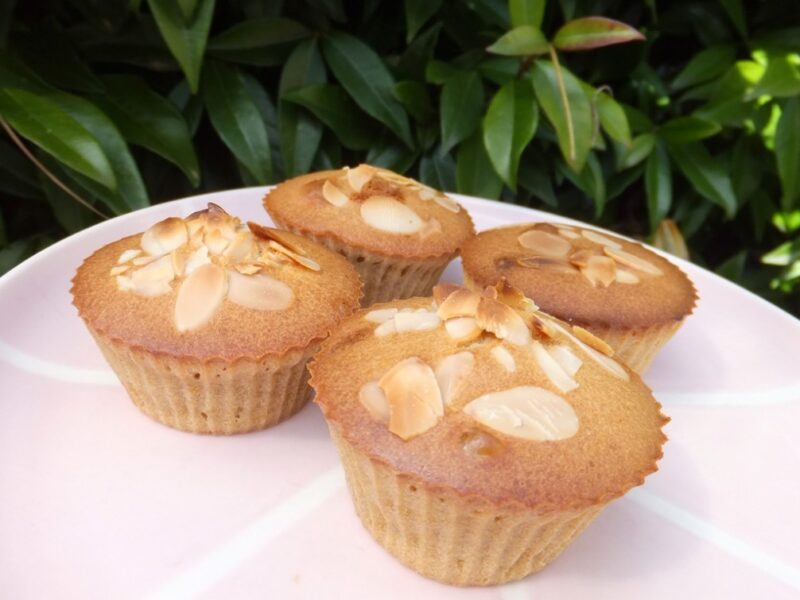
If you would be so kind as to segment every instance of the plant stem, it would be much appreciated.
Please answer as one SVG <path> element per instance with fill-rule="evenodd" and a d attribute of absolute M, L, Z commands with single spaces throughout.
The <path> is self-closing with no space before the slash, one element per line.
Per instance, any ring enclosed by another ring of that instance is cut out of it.
<path fill-rule="evenodd" d="M 569 146 L 569 158 L 570 162 L 576 161 L 576 154 L 574 128 L 569 101 L 564 82 L 560 63 L 554 47 L 550 44 L 549 49 L 550 56 L 553 63 L 555 74 L 565 116 Z"/>
<path fill-rule="evenodd" d="M 108 219 L 110 216 L 103 213 L 73 191 L 65 184 L 42 163 L 35 156 L 25 145 L 13 129 L 4 118 L 0 117 L 0 124 L 9 136 L 12 141 L 31 162 L 60 189 L 87 209 L 104 219 Z"/>

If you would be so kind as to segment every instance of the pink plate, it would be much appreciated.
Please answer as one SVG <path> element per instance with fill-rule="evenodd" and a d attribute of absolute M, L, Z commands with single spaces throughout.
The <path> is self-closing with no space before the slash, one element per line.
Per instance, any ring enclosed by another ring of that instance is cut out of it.
<path fill-rule="evenodd" d="M 264 432 L 230 437 L 207 437 L 177 432 L 153 422 L 134 407 L 101 356 L 70 303 L 70 279 L 82 259 L 101 246 L 171 215 L 187 215 L 213 201 L 239 217 L 265 222 L 261 188 L 216 193 L 156 206 L 97 225 L 38 254 L 0 279 L 0 596 L 7 598 L 437 598 L 797 598 L 800 591 L 800 445 L 797 440 L 800 417 L 800 323 L 759 298 L 696 266 L 680 261 L 700 292 L 699 308 L 658 357 L 645 378 L 672 418 L 666 455 L 646 484 L 613 503 L 560 558 L 539 574 L 517 583 L 488 589 L 447 587 L 414 574 L 381 549 L 361 526 L 351 506 L 339 464 L 320 413 L 313 403 L 286 423 Z M 513 206 L 460 196 L 479 229 L 517 222 L 561 218 Z M 454 262 L 444 279 L 460 281 L 460 266 Z"/>

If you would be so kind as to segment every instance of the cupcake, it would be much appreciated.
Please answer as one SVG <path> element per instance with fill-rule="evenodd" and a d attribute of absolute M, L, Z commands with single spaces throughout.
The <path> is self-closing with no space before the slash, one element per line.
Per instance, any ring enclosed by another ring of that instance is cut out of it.
<path fill-rule="evenodd" d="M 312 387 L 342 461 L 357 514 L 368 531 L 398 560 L 427 577 L 456 585 L 492 585 L 519 579 L 539 570 L 559 555 L 608 503 L 643 481 L 655 469 L 666 439 L 661 428 L 668 420 L 642 380 L 614 357 L 609 346 L 586 331 L 545 315 L 527 298 L 503 283 L 480 293 L 447 284 L 434 288 L 435 299 L 416 298 L 373 306 L 349 318 L 325 341 L 310 366 Z"/>
<path fill-rule="evenodd" d="M 503 277 L 537 303 L 543 311 L 571 324 L 580 326 L 606 341 L 615 351 L 619 359 L 641 374 L 645 371 L 659 350 L 675 333 L 693 310 L 697 296 L 693 284 L 681 270 L 666 259 L 635 242 L 585 228 L 562 224 L 536 223 L 494 229 L 482 232 L 463 246 L 462 255 L 465 283 L 476 289 L 493 284 Z"/>
<path fill-rule="evenodd" d="M 449 262 L 457 256 L 463 243 L 474 235 L 473 224 L 467 212 L 455 201 L 438 191 L 390 171 L 363 164 L 355 168 L 318 172 L 294 178 L 279 185 L 265 196 L 264 206 L 274 221 L 281 227 L 318 241 L 343 255 L 355 266 L 364 284 L 363 307 L 376 302 L 429 294 Z"/>
<path fill-rule="evenodd" d="M 72 281 L 73 304 L 134 403 L 147 415 L 169 427 L 197 433 L 230 434 L 259 430 L 279 423 L 299 410 L 310 399 L 306 363 L 332 328 L 358 307 L 360 285 L 356 271 L 340 255 L 296 235 L 240 221 L 212 203 L 207 209 L 183 219 L 171 216 L 146 230 L 104 246 L 84 261 Z"/>

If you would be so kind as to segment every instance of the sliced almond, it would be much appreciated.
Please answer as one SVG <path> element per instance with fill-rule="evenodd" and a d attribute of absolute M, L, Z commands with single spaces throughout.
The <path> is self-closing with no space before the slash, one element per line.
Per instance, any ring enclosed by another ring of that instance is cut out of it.
<path fill-rule="evenodd" d="M 289 233 L 273 228 L 266 227 L 252 221 L 248 221 L 247 226 L 256 237 L 277 242 L 297 254 L 303 256 L 308 256 L 307 252 L 291 238 Z"/>
<path fill-rule="evenodd" d="M 568 338 L 585 354 L 617 378 L 627 381 L 630 379 L 628 372 L 617 362 L 612 358 L 608 357 L 587 345 L 579 339 L 572 333 L 563 327 L 554 320 L 550 320 L 551 326 L 563 335 Z"/>
<path fill-rule="evenodd" d="M 366 224 L 376 229 L 390 233 L 399 234 L 410 234 L 418 232 L 423 228 L 424 222 L 411 208 L 389 196 L 372 196 L 360 205 L 360 215 Z"/>
<path fill-rule="evenodd" d="M 445 328 L 450 338 L 459 343 L 463 343 L 470 342 L 478 338 L 482 333 L 482 329 L 477 324 L 477 320 L 473 317 L 455 317 L 445 321 Z"/>
<path fill-rule="evenodd" d="M 237 305 L 247 308 L 264 311 L 281 310 L 288 308 L 294 300 L 294 294 L 288 285 L 281 281 L 265 274 L 260 274 L 248 276 L 241 274 L 234 270 L 228 271 L 229 279 L 228 299 Z"/>
<path fill-rule="evenodd" d="M 129 265 L 120 265 L 113 267 L 110 271 L 110 276 L 116 276 L 121 274 L 130 269 L 132 267 Z"/>
<path fill-rule="evenodd" d="M 485 297 L 481 297 L 476 315 L 477 324 L 480 328 L 493 334 L 500 339 L 506 340 L 515 345 L 524 345 L 531 341 L 531 333 L 524 319 L 513 309 L 497 300 Z"/>
<path fill-rule="evenodd" d="M 433 200 L 439 193 L 438 191 L 426 185 L 422 184 L 418 184 L 416 187 L 418 188 L 418 195 L 421 200 L 428 201 Z"/>
<path fill-rule="evenodd" d="M 587 261 L 587 265 L 581 268 L 581 272 L 595 288 L 599 284 L 606 288 L 616 280 L 616 263 L 608 257 L 604 256 L 592 256 Z"/>
<path fill-rule="evenodd" d="M 172 262 L 173 270 L 176 277 L 181 277 L 184 275 L 186 263 L 190 255 L 188 247 L 181 247 L 171 252 L 170 255 Z"/>
<path fill-rule="evenodd" d="M 142 250 L 137 248 L 133 248 L 135 249 L 130 249 L 123 251 L 117 261 L 117 264 L 122 264 L 132 260 L 141 254 Z"/>
<path fill-rule="evenodd" d="M 529 326 L 532 332 L 536 332 L 539 336 L 548 339 L 554 338 L 556 334 L 552 327 L 544 320 L 537 314 L 527 315 Z"/>
<path fill-rule="evenodd" d="M 572 406 L 563 398 L 543 388 L 534 386 L 520 386 L 514 388 L 486 394 L 477 398 L 464 407 L 464 412 L 485 426 L 510 436 L 534 441 L 550 441 L 566 439 L 575 435 L 579 428 L 579 420 Z"/>
<path fill-rule="evenodd" d="M 352 190 L 357 193 L 361 191 L 364 186 L 372 179 L 376 172 L 375 168 L 366 164 L 362 164 L 354 168 L 346 170 L 346 175 L 347 181 Z"/>
<path fill-rule="evenodd" d="M 621 245 L 616 241 L 609 238 L 601 234 L 591 230 L 582 230 L 581 234 L 586 239 L 602 246 L 609 247 L 617 250 L 621 249 Z"/>
<path fill-rule="evenodd" d="M 252 263 L 239 263 L 234 265 L 233 264 L 233 268 L 240 273 L 244 275 L 253 275 L 261 271 L 263 265 Z"/>
<path fill-rule="evenodd" d="M 388 424 L 389 420 L 389 405 L 386 396 L 376 381 L 372 381 L 363 385 L 359 391 L 359 401 L 366 409 L 372 418 L 384 424 Z"/>
<path fill-rule="evenodd" d="M 521 257 L 516 260 L 518 265 L 528 268 L 535 268 L 545 271 L 570 274 L 577 274 L 578 270 L 570 264 L 561 259 L 557 259 L 535 256 L 530 257 Z"/>
<path fill-rule="evenodd" d="M 135 258 L 131 261 L 132 265 L 137 266 L 144 266 L 157 260 L 161 257 L 159 256 L 144 255 L 146 256 L 140 256 Z"/>
<path fill-rule="evenodd" d="M 283 245 L 283 244 L 270 240 L 268 244 L 270 248 L 288 257 L 293 262 L 311 271 L 319 272 L 321 269 L 320 265 L 312 259 L 308 257 L 299 255 Z"/>
<path fill-rule="evenodd" d="M 341 207 L 345 205 L 349 202 L 349 198 L 347 194 L 330 181 L 326 180 L 322 187 L 322 196 L 327 202 L 336 207 Z"/>
<path fill-rule="evenodd" d="M 501 302 L 517 310 L 533 312 L 539 309 L 533 300 L 529 298 L 520 290 L 510 285 L 503 276 L 494 287 L 497 291 L 497 299 Z"/>
<path fill-rule="evenodd" d="M 394 316 L 394 320 L 396 331 L 400 333 L 412 331 L 420 331 L 433 329 L 439 326 L 441 320 L 435 312 L 423 311 L 425 312 L 411 312 L 413 313 L 400 312 Z"/>
<path fill-rule="evenodd" d="M 435 374 L 441 393 L 443 402 L 445 406 L 450 406 L 461 390 L 466 379 L 473 370 L 475 361 L 474 355 L 470 352 L 466 351 L 461 352 L 448 356 L 441 360 L 436 367 Z"/>
<path fill-rule="evenodd" d="M 570 377 L 574 377 L 584 362 L 575 355 L 575 354 L 570 348 L 565 345 L 560 344 L 558 345 L 554 345 L 546 346 L 546 349 L 553 358 Z"/>
<path fill-rule="evenodd" d="M 624 265 L 644 272 L 653 275 L 662 275 L 661 269 L 644 259 L 622 250 L 617 250 L 608 247 L 604 247 L 604 252 L 611 258 Z"/>
<path fill-rule="evenodd" d="M 207 264 L 199 267 L 183 281 L 178 291 L 175 306 L 174 318 L 176 327 L 179 332 L 185 332 L 195 330 L 207 323 L 213 316 L 224 299 L 227 286 L 227 279 L 225 270 L 220 266 L 213 264 Z"/>
<path fill-rule="evenodd" d="M 210 229 L 205 232 L 203 238 L 203 244 L 207 247 L 209 252 L 213 255 L 221 255 L 228 246 L 230 242 L 228 238 L 222 230 L 218 228 L 213 229 Z"/>
<path fill-rule="evenodd" d="M 258 250 L 253 234 L 249 230 L 245 229 L 244 231 L 239 231 L 234 238 L 225 249 L 222 254 L 230 261 L 235 263 L 248 261 L 257 256 Z"/>
<path fill-rule="evenodd" d="M 541 343 L 537 341 L 532 341 L 531 348 L 534 358 L 539 366 L 554 386 L 564 393 L 568 392 L 577 388 L 578 384 L 576 380 L 572 378 L 550 354 Z"/>
<path fill-rule="evenodd" d="M 440 206 L 451 212 L 456 213 L 460 212 L 460 205 L 455 201 L 449 197 L 443 194 L 439 193 L 434 196 L 433 200 Z"/>
<path fill-rule="evenodd" d="M 625 269 L 623 269 L 618 266 L 616 272 L 616 282 L 623 284 L 638 284 L 640 281 L 639 277 L 633 273 Z"/>
<path fill-rule="evenodd" d="M 580 340 L 596 350 L 607 356 L 614 356 L 614 349 L 604 341 L 593 334 L 589 331 L 579 326 L 575 325 L 572 328 L 573 334 Z"/>
<path fill-rule="evenodd" d="M 134 287 L 132 281 L 130 277 L 125 275 L 116 275 L 115 279 L 117 286 L 120 291 L 134 291 Z"/>
<path fill-rule="evenodd" d="M 450 283 L 441 283 L 433 287 L 433 297 L 435 305 L 441 305 L 446 298 L 455 291 L 462 289 L 462 287 L 458 285 Z"/>
<path fill-rule="evenodd" d="M 439 305 L 437 312 L 440 317 L 445 320 L 457 317 L 468 316 L 476 316 L 481 297 L 478 293 L 464 288 L 460 288 L 447 296 L 443 302 Z"/>
<path fill-rule="evenodd" d="M 422 238 L 426 238 L 433 235 L 443 232 L 442 226 L 440 221 L 434 218 L 431 218 L 424 222 L 422 229 L 419 232 Z"/>
<path fill-rule="evenodd" d="M 172 263 L 172 259 L 169 255 L 165 255 L 143 267 L 132 272 L 131 276 L 131 281 L 135 292 L 140 295 L 151 297 L 169 293 L 171 290 L 170 282 L 174 279 L 174 271 Z"/>
<path fill-rule="evenodd" d="M 190 274 L 199 267 L 205 264 L 209 264 L 211 261 L 208 254 L 208 249 L 205 245 L 201 245 L 189 256 L 184 266 L 184 274 L 189 275 Z"/>
<path fill-rule="evenodd" d="M 561 226 L 557 227 L 558 234 L 565 238 L 570 239 L 577 239 L 581 237 L 578 233 L 570 229 L 567 229 Z"/>
<path fill-rule="evenodd" d="M 364 317 L 364 319 L 370 322 L 377 323 L 379 324 L 393 318 L 398 312 L 398 308 L 388 308 L 382 309 L 373 310 L 367 313 Z"/>
<path fill-rule="evenodd" d="M 444 413 L 442 397 L 436 377 L 432 369 L 419 358 L 413 357 L 399 362 L 379 380 L 378 384 L 385 394 L 389 405 L 390 416 L 389 421 L 389 431 L 403 439 L 407 440 L 428 430 L 436 425 Z"/>
<path fill-rule="evenodd" d="M 579 268 L 583 268 L 587 266 L 588 262 L 592 257 L 601 256 L 601 255 L 598 251 L 590 249 L 582 249 L 574 252 L 569 256 L 569 262 L 573 265 Z"/>
<path fill-rule="evenodd" d="M 141 243 L 142 249 L 147 253 L 153 256 L 160 256 L 170 252 L 184 244 L 188 241 L 188 233 L 184 220 L 176 217 L 170 217 L 152 226 L 142 234 Z"/>
<path fill-rule="evenodd" d="M 524 232 L 518 236 L 518 240 L 519 244 L 528 249 L 533 251 L 536 255 L 549 258 L 565 258 L 570 250 L 571 246 L 570 242 L 556 235 L 537 229 L 531 229 Z"/>
<path fill-rule="evenodd" d="M 380 324 L 376 328 L 374 332 L 377 337 L 383 337 L 392 334 L 397 333 L 397 328 L 395 323 L 394 318 L 392 318 Z"/>
<path fill-rule="evenodd" d="M 507 372 L 511 373 L 516 371 L 516 362 L 512 354 L 502 345 L 498 345 L 491 349 L 490 352 L 492 356 Z"/>
<path fill-rule="evenodd" d="M 461 434 L 460 439 L 464 452 L 468 455 L 481 458 L 495 456 L 503 451 L 503 444 L 494 436 L 478 428 L 473 428 Z"/>

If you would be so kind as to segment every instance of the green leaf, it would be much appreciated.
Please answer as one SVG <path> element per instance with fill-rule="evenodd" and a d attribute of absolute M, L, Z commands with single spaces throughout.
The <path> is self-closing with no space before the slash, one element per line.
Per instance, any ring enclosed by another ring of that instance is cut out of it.
<path fill-rule="evenodd" d="M 477 67 L 478 71 L 482 77 L 500 86 L 504 85 L 517 77 L 520 67 L 520 62 L 518 58 L 514 57 L 489 57 L 479 63 Z"/>
<path fill-rule="evenodd" d="M 442 152 L 447 152 L 457 144 L 472 134 L 479 125 L 484 99 L 483 87 L 479 76 L 473 72 L 462 72 L 451 78 L 444 84 L 440 101 Z"/>
<path fill-rule="evenodd" d="M 583 89 L 580 81 L 566 69 L 561 70 L 572 123 L 573 143 L 570 143 L 569 122 L 566 117 L 554 67 L 551 62 L 544 60 L 536 60 L 531 70 L 536 96 L 541 107 L 556 131 L 561 151 L 571 168 L 578 173 L 582 170 L 591 147 L 593 134 L 593 122 L 591 104 Z"/>
<path fill-rule="evenodd" d="M 383 135 L 377 142 L 371 145 L 366 158 L 368 164 L 389 169 L 397 173 L 404 173 L 411 167 L 418 157 L 418 153 L 410 150 L 406 147 L 398 143 L 393 136 Z"/>
<path fill-rule="evenodd" d="M 734 47 L 727 45 L 721 45 L 708 48 L 696 54 L 674 79 L 671 86 L 673 90 L 679 90 L 712 80 L 722 75 L 733 65 L 736 53 Z"/>
<path fill-rule="evenodd" d="M 177 2 L 185 20 L 189 21 L 193 16 L 196 9 L 197 3 L 198 0 L 177 0 Z"/>
<path fill-rule="evenodd" d="M 495 172 L 487 154 L 480 132 L 476 131 L 473 135 L 462 143 L 457 154 L 456 182 L 458 192 L 485 198 L 498 199 L 504 184 Z"/>
<path fill-rule="evenodd" d="M 418 122 L 428 122 L 434 115 L 431 99 L 426 86 L 422 82 L 410 80 L 398 82 L 393 89 L 393 95 L 404 107 L 409 114 Z"/>
<path fill-rule="evenodd" d="M 539 55 L 547 53 L 549 48 L 547 40 L 542 32 L 534 26 L 528 25 L 522 25 L 515 28 L 505 34 L 487 48 L 487 51 L 496 54 L 510 56 Z"/>
<path fill-rule="evenodd" d="M 770 57 L 766 70 L 761 78 L 756 84 L 745 96 L 745 100 L 752 100 L 764 95 L 775 97 L 788 97 L 800 94 L 800 68 L 796 54 L 777 57 Z"/>
<path fill-rule="evenodd" d="M 645 170 L 645 183 L 650 231 L 654 231 L 658 225 L 668 214 L 672 203 L 672 176 L 669 158 L 663 144 L 659 143 L 647 159 Z"/>
<path fill-rule="evenodd" d="M 617 198 L 635 183 L 641 180 L 644 170 L 644 163 L 639 163 L 635 167 L 614 173 L 608 178 L 606 196 L 607 194 L 607 201 Z"/>
<path fill-rule="evenodd" d="M 761 142 L 753 135 L 743 136 L 734 143 L 731 168 L 732 186 L 740 204 L 746 203 L 760 189 L 764 173 L 764 167 L 762 159 L 763 154 Z"/>
<path fill-rule="evenodd" d="M 100 145 L 87 129 L 49 97 L 17 89 L 0 89 L 0 113 L 17 132 L 63 163 L 103 185 L 114 192 L 117 188 L 117 181 L 108 159 Z"/>
<path fill-rule="evenodd" d="M 406 38 L 406 43 L 410 44 L 422 27 L 438 12 L 444 0 L 405 0 Z"/>
<path fill-rule="evenodd" d="M 167 100 L 155 92 L 140 78 L 129 75 L 111 75 L 103 78 L 107 93 L 97 98 L 102 107 L 129 142 L 146 148 L 168 160 L 180 168 L 195 188 L 200 182 L 199 166 L 188 127 L 181 113 Z"/>
<path fill-rule="evenodd" d="M 432 57 L 439 38 L 439 34 L 442 28 L 442 22 L 436 22 L 413 40 L 399 57 L 395 65 L 395 69 L 401 78 L 405 78 L 419 80 L 425 79 L 425 71 L 428 64 Z"/>
<path fill-rule="evenodd" d="M 443 85 L 446 81 L 460 72 L 459 70 L 450 64 L 439 60 L 432 60 L 426 65 L 425 76 L 425 80 L 429 83 L 439 85 Z"/>
<path fill-rule="evenodd" d="M 200 76 L 207 39 L 214 10 L 215 0 L 197 0 L 198 4 L 193 18 L 189 21 L 184 20 L 181 10 L 173 0 L 148 0 L 150 8 L 163 38 L 171 52 L 183 71 L 189 83 L 192 92 L 197 92 L 199 86 Z"/>
<path fill-rule="evenodd" d="M 443 191 L 454 191 L 456 188 L 456 180 L 455 175 L 456 167 L 452 155 L 439 152 L 423 156 L 420 162 L 420 180 L 424 183 L 430 186 Z"/>
<path fill-rule="evenodd" d="M 324 57 L 339 81 L 353 99 L 365 112 L 384 124 L 408 146 L 413 148 L 413 142 L 407 116 L 401 105 L 392 97 L 392 90 L 395 82 L 379 56 L 368 46 L 356 38 L 348 34 L 339 32 L 330 34 L 323 38 L 322 47 Z"/>
<path fill-rule="evenodd" d="M 204 108 L 202 97 L 198 95 L 192 95 L 186 79 L 182 79 L 179 83 L 175 85 L 168 95 L 168 99 L 172 105 L 176 107 L 181 113 L 187 125 L 191 137 L 194 137 L 203 114 Z"/>
<path fill-rule="evenodd" d="M 627 147 L 620 148 L 621 152 L 617 158 L 617 162 L 620 169 L 628 169 L 638 164 L 646 159 L 651 154 L 656 142 L 656 135 L 649 133 L 644 133 L 632 139 L 631 144 Z"/>
<path fill-rule="evenodd" d="M 240 22 L 215 36 L 208 42 L 208 49 L 217 52 L 223 53 L 250 50 L 262 50 L 269 47 L 293 42 L 307 38 L 311 34 L 306 27 L 296 21 L 285 18 L 258 18 Z"/>
<path fill-rule="evenodd" d="M 732 218 L 736 213 L 738 205 L 732 186 L 730 176 L 722 164 L 710 155 L 706 149 L 700 144 L 695 143 L 684 145 L 668 145 L 669 153 L 681 171 L 699 194 L 711 202 L 721 207 L 728 218 Z"/>
<path fill-rule="evenodd" d="M 520 164 L 518 175 L 518 182 L 521 188 L 525 189 L 547 205 L 553 208 L 558 208 L 558 201 L 550 177 L 550 167 L 546 163 L 543 157 L 537 156 L 535 160 L 526 155 L 525 159 Z"/>
<path fill-rule="evenodd" d="M 205 69 L 204 92 L 205 103 L 211 122 L 220 138 L 233 154 L 247 169 L 259 184 L 264 185 L 272 179 L 271 158 L 266 125 L 257 106 L 248 92 L 238 70 L 215 61 L 209 61 Z"/>
<path fill-rule="evenodd" d="M 495 26 L 501 29 L 508 29 L 510 22 L 510 18 L 506 0 L 471 0 L 464 5 L 474 12 L 479 16 L 481 23 Z"/>
<path fill-rule="evenodd" d="M 48 177 L 41 176 L 41 186 L 45 193 L 45 197 L 49 204 L 58 223 L 69 233 L 74 233 L 83 229 L 97 222 L 98 217 L 71 197 L 53 183 Z"/>
<path fill-rule="evenodd" d="M 587 158 L 586 164 L 584 168 L 580 173 L 576 173 L 561 161 L 557 161 L 556 167 L 559 172 L 594 201 L 595 211 L 595 218 L 599 218 L 602 216 L 607 197 L 605 183 L 605 179 L 599 162 L 595 154 L 590 152 Z"/>
<path fill-rule="evenodd" d="M 747 29 L 745 13 L 741 0 L 719 0 L 741 37 L 747 40 Z"/>
<path fill-rule="evenodd" d="M 27 238 L 14 241 L 4 248 L 0 249 L 0 277 L 32 255 L 36 250 L 35 240 L 31 238 Z"/>
<path fill-rule="evenodd" d="M 762 256 L 761 261 L 762 263 L 775 266 L 787 266 L 800 259 L 800 239 L 785 242 Z"/>
<path fill-rule="evenodd" d="M 512 190 L 516 192 L 517 174 L 521 155 L 534 136 L 538 123 L 539 112 L 531 83 L 527 80 L 513 80 L 499 89 L 491 102 L 483 121 L 483 142 L 494 170 Z"/>
<path fill-rule="evenodd" d="M 512 27 L 517 27 L 525 25 L 529 25 L 537 28 L 541 27 L 542 22 L 546 5 L 546 0 L 509 0 L 509 8 Z"/>
<path fill-rule="evenodd" d="M 283 68 L 279 85 L 279 120 L 280 142 L 285 177 L 291 177 L 308 172 L 311 167 L 322 137 L 323 128 L 321 123 L 302 108 L 283 99 L 285 95 L 292 91 L 308 85 L 325 83 L 327 77 L 317 42 L 313 39 L 302 42 L 296 46 Z"/>
<path fill-rule="evenodd" d="M 659 135 L 666 141 L 670 143 L 682 144 L 701 140 L 715 135 L 723 129 L 718 123 L 694 116 L 677 117 L 663 124 L 659 129 Z"/>
<path fill-rule="evenodd" d="M 321 121 L 334 132 L 339 140 L 345 147 L 355 150 L 365 150 L 370 147 L 373 137 L 373 133 L 368 124 L 369 119 L 359 109 L 347 93 L 340 87 L 328 84 L 318 84 L 297 89 L 284 95 L 284 99 L 304 107 L 309 110 Z"/>
<path fill-rule="evenodd" d="M 742 250 L 727 259 L 715 269 L 715 273 L 735 283 L 741 282 L 747 258 L 747 250 Z"/>
<path fill-rule="evenodd" d="M 782 205 L 785 211 L 793 207 L 800 193 L 800 97 L 795 97 L 790 99 L 784 104 L 783 109 L 777 128 L 775 136 L 775 155 L 782 188 Z"/>
<path fill-rule="evenodd" d="M 576 19 L 568 22 L 561 27 L 556 33 L 553 40 L 553 44 L 556 48 L 566 51 L 575 51 L 586 50 L 633 41 L 644 41 L 645 37 L 639 31 L 624 23 L 603 17 L 591 16 Z"/>
<path fill-rule="evenodd" d="M 7 194 L 24 198 L 34 199 L 41 198 L 41 192 L 39 188 L 39 182 L 35 168 L 31 162 L 21 154 L 19 150 L 0 139 L 0 190 Z"/>
<path fill-rule="evenodd" d="M 625 145 L 630 145 L 631 141 L 631 135 L 630 128 L 625 111 L 620 104 L 609 95 L 599 90 L 595 96 L 595 101 L 601 127 L 612 139 Z"/>

